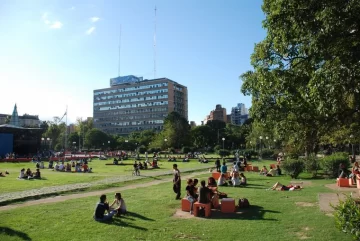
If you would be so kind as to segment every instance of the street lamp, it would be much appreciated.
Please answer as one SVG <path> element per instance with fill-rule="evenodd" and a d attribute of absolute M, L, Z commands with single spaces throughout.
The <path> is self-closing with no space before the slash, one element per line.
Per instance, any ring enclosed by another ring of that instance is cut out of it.
<path fill-rule="evenodd" d="M 225 138 L 224 137 L 222 138 L 223 144 L 223 151 L 224 149 L 224 144 Z"/>
<path fill-rule="evenodd" d="M 274 150 L 276 147 L 276 139 L 274 139 Z"/>
<path fill-rule="evenodd" d="M 352 134 L 350 135 L 351 141 L 351 143 L 350 143 L 352 146 L 352 155 L 354 158 L 354 143 L 353 145 L 352 140 L 354 136 Z"/>
<path fill-rule="evenodd" d="M 268 145 L 269 150 L 270 149 L 270 145 L 268 139 L 269 139 L 267 135 L 266 138 Z"/>
<path fill-rule="evenodd" d="M 76 142 L 75 141 L 72 143 L 74 147 L 73 147 L 75 151 L 76 147 Z"/>
<path fill-rule="evenodd" d="M 262 147 L 262 138 L 264 137 L 260 136 L 259 139 L 260 137 L 260 155 L 259 155 L 261 159 Z"/>
<path fill-rule="evenodd" d="M 108 148 L 110 151 L 110 145 L 111 141 L 109 139 L 108 144 Z"/>

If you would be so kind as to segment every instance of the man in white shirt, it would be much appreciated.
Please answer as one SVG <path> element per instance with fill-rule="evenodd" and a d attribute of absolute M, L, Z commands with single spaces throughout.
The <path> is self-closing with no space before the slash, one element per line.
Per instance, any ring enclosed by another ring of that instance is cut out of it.
<path fill-rule="evenodd" d="M 59 171 L 63 171 L 64 169 L 64 164 L 62 162 L 59 167 Z"/>

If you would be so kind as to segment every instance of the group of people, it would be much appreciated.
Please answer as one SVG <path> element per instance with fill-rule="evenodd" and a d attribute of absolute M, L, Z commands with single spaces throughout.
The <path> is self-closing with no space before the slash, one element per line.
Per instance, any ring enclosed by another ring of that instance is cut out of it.
<path fill-rule="evenodd" d="M 119 216 L 122 214 L 126 214 L 127 210 L 125 202 L 123 198 L 122 197 L 121 193 L 115 193 L 115 197 L 113 202 L 110 205 L 108 201 L 107 203 L 107 198 L 104 194 L 100 196 L 100 200 L 96 205 L 93 217 L 95 221 L 110 221 L 113 217 L 114 215 Z"/>
<path fill-rule="evenodd" d="M 25 168 L 22 168 L 20 172 L 20 174 L 18 178 L 21 179 L 41 179 L 41 175 L 40 170 L 38 167 L 35 172 L 32 172 L 29 167 L 25 172 Z"/>
<path fill-rule="evenodd" d="M 270 166 L 270 170 L 267 169 L 266 166 L 262 166 L 264 167 L 260 170 L 259 174 L 262 175 L 268 176 L 271 177 L 276 176 L 280 176 L 282 175 L 282 171 L 280 167 L 280 165 L 276 165 L 276 168 L 275 168 L 272 166 Z"/>
<path fill-rule="evenodd" d="M 359 163 L 355 161 L 353 164 L 353 166 L 351 172 L 347 169 L 345 164 L 343 163 L 342 162 L 339 166 L 339 178 L 352 178 L 355 183 L 356 181 L 357 175 L 359 175 L 360 174 L 360 170 Z"/>

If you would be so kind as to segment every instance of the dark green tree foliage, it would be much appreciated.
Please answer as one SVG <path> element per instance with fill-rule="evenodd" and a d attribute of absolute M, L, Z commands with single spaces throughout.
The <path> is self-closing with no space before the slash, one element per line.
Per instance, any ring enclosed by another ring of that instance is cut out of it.
<path fill-rule="evenodd" d="M 358 111 L 360 100 L 360 14 L 360 1 L 354 0 L 341 1 L 337 0 L 306 0 L 302 1 L 294 0 L 264 0 L 263 8 L 266 18 L 262 24 L 267 30 L 267 35 L 265 39 L 256 45 L 250 61 L 255 70 L 244 73 L 241 77 L 243 81 L 242 92 L 247 95 L 253 95 L 251 114 L 254 119 L 265 122 L 275 120 L 274 124 L 279 133 L 283 132 L 296 138 L 299 146 L 309 152 L 315 152 L 320 136 L 334 122 L 352 122 L 359 121 Z"/>
<path fill-rule="evenodd" d="M 212 134 L 212 129 L 207 125 L 203 125 L 201 126 L 197 126 L 191 129 L 191 136 L 193 141 L 193 145 L 197 148 L 202 148 L 207 146 L 211 146 L 213 145 Z"/>
<path fill-rule="evenodd" d="M 172 112 L 165 118 L 163 135 L 167 140 L 166 144 L 168 148 L 169 147 L 180 148 L 189 144 L 190 142 L 190 126 L 185 118 L 178 113 L 176 112 Z"/>
<path fill-rule="evenodd" d="M 87 132 L 86 136 L 85 137 L 85 144 L 87 147 L 94 148 L 106 148 L 109 139 L 106 133 L 103 132 L 95 128 Z"/>

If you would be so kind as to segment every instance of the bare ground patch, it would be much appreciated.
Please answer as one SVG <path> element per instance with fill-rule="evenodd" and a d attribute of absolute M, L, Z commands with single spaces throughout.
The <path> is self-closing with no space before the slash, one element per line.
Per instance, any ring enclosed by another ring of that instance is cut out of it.
<path fill-rule="evenodd" d="M 315 203 L 305 202 L 296 202 L 294 203 L 298 206 L 305 207 L 312 207 L 316 205 Z"/>
<path fill-rule="evenodd" d="M 312 237 L 308 236 L 307 232 L 311 230 L 311 228 L 307 227 L 302 227 L 301 230 L 302 231 L 296 232 L 295 233 L 298 238 L 298 239 L 303 240 L 309 239 Z"/>
<path fill-rule="evenodd" d="M 311 186 L 312 184 L 312 182 L 310 181 L 303 181 L 297 180 L 299 181 L 291 181 L 290 184 L 295 186 L 300 185 L 298 186 L 304 187 Z"/>
<path fill-rule="evenodd" d="M 345 196 L 351 194 L 349 193 L 319 193 L 319 206 L 321 211 L 326 212 L 332 212 L 334 211 L 331 205 L 335 206 L 339 204 L 339 199 L 342 200 L 343 200 L 347 197 Z M 357 192 L 353 192 L 352 195 L 355 198 L 359 198 L 359 193 Z"/>

